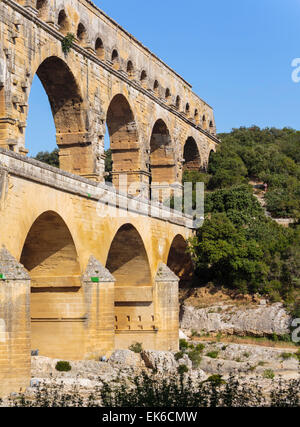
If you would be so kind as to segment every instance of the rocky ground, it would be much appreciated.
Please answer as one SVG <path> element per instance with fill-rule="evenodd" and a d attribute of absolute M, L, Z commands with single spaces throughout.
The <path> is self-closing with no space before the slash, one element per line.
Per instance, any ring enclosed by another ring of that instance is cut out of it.
<path fill-rule="evenodd" d="M 142 371 L 147 371 L 148 373 L 157 372 L 163 377 L 174 373 L 178 375 L 178 367 L 185 364 L 189 370 L 187 374 L 193 381 L 206 381 L 211 375 L 220 374 L 225 381 L 231 376 L 248 385 L 254 383 L 267 392 L 272 386 L 280 381 L 286 382 L 287 386 L 292 379 L 300 379 L 299 360 L 295 355 L 296 351 L 278 349 L 251 345 L 227 344 L 220 342 L 203 342 L 203 348 L 201 352 L 201 360 L 199 366 L 194 366 L 189 356 L 189 348 L 179 356 L 174 352 L 150 351 L 143 351 L 138 354 L 128 350 L 121 350 L 115 351 L 107 362 L 99 362 L 90 360 L 84 361 L 71 361 L 71 372 L 58 372 L 55 367 L 58 360 L 41 357 L 32 357 L 32 375 L 31 386 L 27 389 L 25 396 L 30 399 L 34 396 L 40 386 L 51 387 L 55 384 L 60 384 L 66 392 L 70 392 L 76 387 L 84 398 L 105 383 L 117 384 L 122 382 L 128 385 L 129 390 L 132 378 L 137 375 L 141 375 Z M 190 341 L 190 345 L 199 346 L 199 340 L 194 342 Z M 4 400 L 3 407 L 11 404 L 8 400 Z M 18 395 L 11 395 L 12 402 Z"/>
<path fill-rule="evenodd" d="M 105 383 L 116 384 L 125 383 L 129 391 L 132 384 L 132 379 L 145 371 L 150 375 L 157 373 L 163 378 L 174 374 L 179 376 L 179 367 L 186 366 L 187 374 L 193 382 L 205 381 L 213 375 L 219 374 L 226 382 L 232 375 L 239 380 L 241 384 L 256 384 L 267 394 L 276 383 L 283 382 L 288 387 L 294 380 L 300 380 L 300 349 L 291 343 L 270 341 L 269 336 L 289 336 L 289 326 L 291 319 L 281 303 L 271 304 L 267 301 L 254 296 L 231 295 L 209 287 L 200 289 L 181 291 L 181 313 L 180 320 L 181 326 L 180 337 L 185 342 L 181 352 L 145 351 L 135 353 L 129 350 L 116 350 L 107 362 L 90 361 L 70 361 L 72 369 L 68 372 L 58 372 L 55 367 L 58 360 L 38 356 L 32 358 L 32 376 L 31 385 L 24 394 L 30 399 L 34 398 L 40 386 L 50 387 L 58 383 L 67 393 L 76 388 L 84 398 L 97 389 L 101 389 Z M 265 337 L 262 342 L 252 343 L 250 337 Z M 11 403 L 5 399 L 2 405 L 11 404 L 18 396 L 13 394 Z M 246 342 L 233 342 L 237 338 Z"/>

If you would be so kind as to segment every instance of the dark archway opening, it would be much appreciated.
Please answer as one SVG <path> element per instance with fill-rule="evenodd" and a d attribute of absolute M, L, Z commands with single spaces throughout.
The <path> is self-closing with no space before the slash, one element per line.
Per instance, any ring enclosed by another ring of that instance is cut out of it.
<path fill-rule="evenodd" d="M 59 30 L 65 35 L 69 32 L 70 28 L 70 24 L 66 14 L 65 10 L 61 10 L 58 15 L 58 19 L 57 23 L 59 27 Z"/>
<path fill-rule="evenodd" d="M 113 68 L 116 70 L 119 70 L 120 65 L 119 60 L 119 55 L 117 50 L 115 50 L 117 49 L 113 50 L 111 58 Z"/>
<path fill-rule="evenodd" d="M 41 19 L 45 19 L 47 18 L 48 8 L 48 0 L 37 0 L 36 3 L 36 8 L 38 11 L 38 17 Z"/>
<path fill-rule="evenodd" d="M 174 183 L 176 178 L 175 169 L 175 157 L 171 139 L 168 128 L 163 120 L 159 119 L 154 125 L 150 142 L 150 165 L 149 169 L 150 175 L 151 197 L 154 195 L 153 190 L 165 184 L 169 184 Z"/>
<path fill-rule="evenodd" d="M 186 142 L 184 148 L 184 155 L 183 153 L 184 160 L 183 171 L 199 171 L 201 168 L 201 160 L 199 152 L 197 145 L 195 141 L 192 137 L 189 137 Z"/>
<path fill-rule="evenodd" d="M 82 97 L 74 76 L 65 62 L 59 58 L 54 56 L 46 59 L 39 67 L 36 73 L 48 97 L 50 104 L 56 130 L 56 142 L 60 150 L 59 163 L 60 168 L 70 172 L 82 175 L 89 174 L 94 169 L 91 143 L 87 141 L 87 131 L 85 125 L 85 114 Z M 44 135 L 47 129 L 43 129 L 43 133 L 40 136 L 40 142 L 44 140 Z"/>
<path fill-rule="evenodd" d="M 153 340 L 153 336 L 148 333 L 155 334 L 155 324 L 152 283 L 150 267 L 144 244 L 138 231 L 130 224 L 125 224 L 119 229 L 114 238 L 110 248 L 106 264 L 106 268 L 112 273 L 116 280 L 115 287 L 115 314 L 116 344 L 117 348 L 128 348 L 133 342 L 140 342 L 146 345 L 149 338 Z"/>
<path fill-rule="evenodd" d="M 98 37 L 95 44 L 95 48 L 96 54 L 99 59 L 104 60 L 105 58 L 105 52 L 103 43 L 101 39 L 99 38 Z"/>
<path fill-rule="evenodd" d="M 128 223 L 119 229 L 111 245 L 107 260 L 106 267 L 116 279 L 116 286 L 151 286 L 151 274 L 147 254 L 142 240 L 136 228 Z"/>
<path fill-rule="evenodd" d="M 167 264 L 170 269 L 178 276 L 180 280 L 179 285 L 182 288 L 188 288 L 192 286 L 195 280 L 194 275 L 194 266 L 192 261 L 191 256 L 188 252 L 188 245 L 185 239 L 181 235 L 177 235 L 173 241 L 169 252 Z"/>
<path fill-rule="evenodd" d="M 62 218 L 54 212 L 48 211 L 39 216 L 33 224 L 26 238 L 22 252 L 20 261 L 29 272 L 31 279 L 31 309 L 32 349 L 39 349 L 39 355 L 57 358 L 81 358 L 80 351 L 77 347 L 82 344 L 84 339 L 84 320 L 85 313 L 84 298 L 80 280 L 80 267 L 74 242 L 69 230 Z"/>
<path fill-rule="evenodd" d="M 127 191 L 127 188 L 120 188 L 119 183 L 120 174 L 126 174 L 128 186 L 139 181 L 140 161 L 140 153 L 137 127 L 132 110 L 127 100 L 123 95 L 119 94 L 114 97 L 109 106 L 107 114 L 107 125 L 109 133 L 112 165 L 112 180 L 115 187 Z"/>
<path fill-rule="evenodd" d="M 77 28 L 77 37 L 79 44 L 83 45 L 87 43 L 87 31 L 85 27 L 82 23 L 79 23 L 78 27 Z"/>
<path fill-rule="evenodd" d="M 129 78 L 132 79 L 134 78 L 134 67 L 132 61 L 128 61 L 127 66 L 127 73 Z"/>

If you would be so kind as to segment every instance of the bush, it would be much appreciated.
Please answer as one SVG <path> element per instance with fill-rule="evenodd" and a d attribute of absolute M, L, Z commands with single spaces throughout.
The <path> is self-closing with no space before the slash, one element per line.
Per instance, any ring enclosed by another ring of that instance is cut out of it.
<path fill-rule="evenodd" d="M 268 369 L 264 371 L 263 376 L 266 379 L 272 379 L 272 381 L 275 377 L 275 374 L 273 370 L 272 369 Z"/>
<path fill-rule="evenodd" d="M 244 384 L 237 378 L 231 377 L 224 384 L 221 377 L 213 375 L 208 381 L 194 380 L 192 385 L 190 376 L 176 373 L 162 376 L 161 373 L 150 375 L 143 371 L 142 373 L 132 378 L 122 378 L 117 384 L 110 380 L 100 387 L 96 386 L 89 395 L 83 395 L 76 385 L 70 390 L 66 391 L 62 385 L 54 382 L 49 384 L 41 383 L 38 387 L 34 395 L 29 398 L 22 394 L 10 397 L 8 406 L 21 407 L 61 407 L 65 406 L 76 407 L 103 407 L 107 408 L 116 407 L 176 408 L 203 407 L 296 407 L 300 406 L 300 379 L 272 384 L 269 396 L 263 394 L 261 388 L 255 383 L 250 385 Z M 130 380 L 130 387 L 127 385 Z"/>
<path fill-rule="evenodd" d="M 72 368 L 69 362 L 67 361 L 58 361 L 56 364 L 55 369 L 58 371 L 62 372 L 66 372 L 71 371 Z"/>
<path fill-rule="evenodd" d="M 187 366 L 185 365 L 180 365 L 177 369 L 178 373 L 181 375 L 182 375 L 188 372 L 189 370 Z"/>
<path fill-rule="evenodd" d="M 189 350 L 188 355 L 189 359 L 193 362 L 192 363 L 193 368 L 198 368 L 198 367 L 200 364 L 202 359 L 201 355 L 201 351 L 194 349 L 190 351 Z"/>
<path fill-rule="evenodd" d="M 129 350 L 135 353 L 141 353 L 143 350 L 142 343 L 139 343 L 137 342 L 133 344 L 129 347 Z"/>
<path fill-rule="evenodd" d="M 216 385 L 217 386 L 219 386 L 223 384 L 226 384 L 226 381 L 223 380 L 221 375 L 216 374 L 211 376 L 206 380 L 206 382 L 210 382 Z"/>
<path fill-rule="evenodd" d="M 205 345 L 201 343 L 197 345 L 196 345 L 195 349 L 200 352 L 201 352 L 205 349 Z"/>
<path fill-rule="evenodd" d="M 180 350 L 187 350 L 189 346 L 189 343 L 184 339 L 180 339 L 179 344 Z"/>
<path fill-rule="evenodd" d="M 294 354 L 292 353 L 287 353 L 285 352 L 281 354 L 280 357 L 285 360 L 286 360 L 290 359 L 294 357 Z"/>
<path fill-rule="evenodd" d="M 206 356 L 211 358 L 216 359 L 218 358 L 219 352 L 217 351 L 210 351 L 212 352 L 208 352 L 206 355 Z"/>
<path fill-rule="evenodd" d="M 174 357 L 175 357 L 176 362 L 177 361 L 183 358 L 184 354 L 184 352 L 182 351 L 178 352 L 177 352 Z"/>

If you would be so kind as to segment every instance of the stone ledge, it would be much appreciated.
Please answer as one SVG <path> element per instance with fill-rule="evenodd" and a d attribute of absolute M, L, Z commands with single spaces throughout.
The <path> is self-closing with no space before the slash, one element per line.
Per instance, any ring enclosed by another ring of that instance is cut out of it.
<path fill-rule="evenodd" d="M 115 198 L 117 207 L 124 210 L 124 206 L 131 212 L 156 218 L 192 229 L 194 228 L 192 216 L 183 214 L 172 209 L 168 209 L 161 204 L 156 202 L 151 202 L 146 199 L 137 199 L 118 190 L 113 190 L 110 186 L 92 181 L 86 178 L 81 177 L 43 163 L 34 159 L 27 158 L 22 155 L 0 148 L 0 169 L 6 170 L 10 174 L 64 191 L 96 201 L 111 204 Z"/>

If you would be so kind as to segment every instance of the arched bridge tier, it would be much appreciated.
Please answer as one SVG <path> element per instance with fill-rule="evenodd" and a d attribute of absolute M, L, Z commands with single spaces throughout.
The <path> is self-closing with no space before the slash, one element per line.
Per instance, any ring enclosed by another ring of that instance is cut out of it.
<path fill-rule="evenodd" d="M 171 196 L 181 193 L 183 172 L 206 169 L 211 152 L 217 149 L 216 127 L 212 108 L 193 92 L 190 84 L 88 0 L 1 0 L 0 5 L 0 396 L 28 386 L 30 378 L 30 356 L 33 349 L 41 355 L 65 360 L 108 357 L 114 349 L 125 349 L 139 341 L 145 349 L 178 350 L 179 314 L 178 287 L 189 284 L 193 275 L 193 265 L 187 251 L 187 239 L 193 235 L 194 225 L 192 217 L 168 209 L 150 199 L 163 200 L 161 193 L 171 189 Z M 29 158 L 25 139 L 30 93 L 35 75 L 39 78 L 48 96 L 56 130 L 56 142 L 59 149 L 59 170 Z M 112 181 L 117 191 L 105 185 L 105 157 L 104 142 L 106 126 L 109 134 L 112 159 Z"/>
<path fill-rule="evenodd" d="M 0 366 L 0 378 L 3 377 L 2 388 L 14 391 L 14 384 L 22 384 L 28 380 L 31 350 L 38 350 L 40 355 L 69 360 L 109 356 L 114 349 L 126 349 L 135 342 L 141 342 L 145 349 L 174 350 L 178 348 L 178 325 L 179 319 L 178 288 L 181 275 L 184 283 L 189 272 L 186 250 L 186 240 L 193 235 L 193 218 L 168 209 L 161 204 L 151 203 L 146 199 L 137 199 L 115 191 L 109 187 L 55 168 L 6 150 L 0 149 L 0 327 L 0 350 L 9 360 Z M 22 362 L 21 379 L 12 378 L 12 385 L 7 385 L 4 380 L 14 364 Z"/>
<path fill-rule="evenodd" d="M 114 184 L 120 173 L 127 174 L 129 182 L 137 185 L 131 192 L 148 192 L 147 187 L 152 183 L 157 187 L 161 178 L 166 184 L 180 183 L 185 162 L 184 149 L 186 142 L 191 139 L 195 142 L 198 162 L 193 162 L 199 167 L 206 167 L 211 150 L 215 150 L 217 145 L 215 122 L 212 108 L 192 92 L 191 85 L 89 1 L 25 0 L 16 1 L 4 0 L 0 2 L 0 146 L 24 155 L 28 152 L 25 139 L 30 92 L 34 76 L 38 76 L 49 98 L 56 129 L 56 141 L 59 148 L 60 166 L 63 170 L 102 182 L 105 174 L 104 138 L 107 125 L 111 142 Z M 62 44 L 68 34 L 74 36 L 69 52 L 63 49 Z"/>

